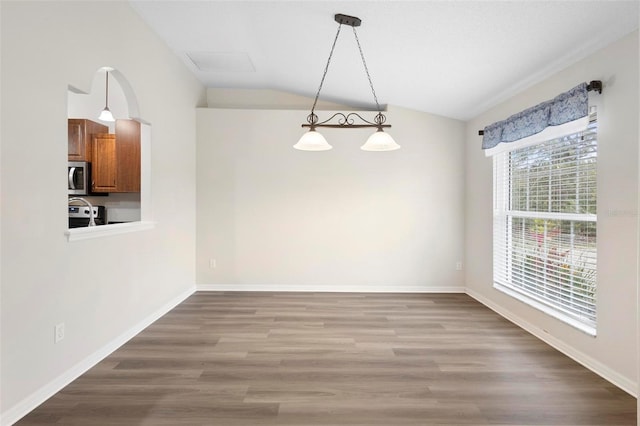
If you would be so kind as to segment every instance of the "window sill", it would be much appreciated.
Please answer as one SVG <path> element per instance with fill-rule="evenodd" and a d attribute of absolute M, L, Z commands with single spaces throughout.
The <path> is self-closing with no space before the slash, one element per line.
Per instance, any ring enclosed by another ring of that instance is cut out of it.
<path fill-rule="evenodd" d="M 93 227 L 85 227 L 69 229 L 65 233 L 69 242 L 79 241 L 83 240 L 99 238 L 116 235 L 147 230 L 155 228 L 156 222 L 148 221 L 135 222 L 105 225 Z"/>
<path fill-rule="evenodd" d="M 532 307 L 577 329 L 593 337 L 597 337 L 596 328 L 577 320 L 570 316 L 554 309 L 507 286 L 494 282 L 493 287 L 498 290 Z"/>

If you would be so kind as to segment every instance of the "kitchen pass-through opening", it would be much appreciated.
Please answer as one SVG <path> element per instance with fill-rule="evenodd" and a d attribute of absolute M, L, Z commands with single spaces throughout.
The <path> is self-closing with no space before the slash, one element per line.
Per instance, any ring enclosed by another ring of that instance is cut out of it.
<path fill-rule="evenodd" d="M 151 126 L 140 117 L 137 98 L 125 76 L 113 67 L 102 67 L 95 72 L 89 88 L 80 90 L 81 85 L 69 85 L 67 102 L 68 154 L 66 174 L 68 190 L 68 219 L 69 229 L 92 228 L 114 225 L 101 229 L 101 233 L 124 224 L 129 229 L 137 229 L 133 225 L 151 221 L 150 200 L 150 164 Z M 107 108 L 113 115 L 114 121 L 105 120 L 101 112 Z M 84 229 L 85 234 L 92 229 Z"/>

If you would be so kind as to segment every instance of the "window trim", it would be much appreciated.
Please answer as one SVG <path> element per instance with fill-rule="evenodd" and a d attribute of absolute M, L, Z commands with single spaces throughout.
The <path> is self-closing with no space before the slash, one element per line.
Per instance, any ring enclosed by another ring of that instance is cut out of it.
<path fill-rule="evenodd" d="M 553 302 L 520 289 L 515 285 L 509 285 L 509 281 L 513 280 L 512 273 L 510 269 L 510 260 L 503 266 L 500 261 L 496 265 L 496 256 L 506 255 L 509 260 L 514 252 L 512 233 L 512 218 L 591 222 L 597 224 L 597 214 L 590 214 L 510 210 L 510 204 L 512 177 L 510 169 L 510 152 L 527 148 L 537 144 L 514 145 L 514 149 L 503 150 L 494 156 L 493 167 L 493 213 L 492 218 L 493 228 L 493 288 L 507 295 L 571 326 L 593 337 L 597 337 L 597 299 L 593 299 L 593 307 L 596 311 L 596 317 L 592 320 L 587 318 L 581 319 L 576 315 L 564 310 L 561 304 L 554 306 Z M 587 130 L 586 128 L 596 123 L 595 114 L 591 117 L 591 124 L 577 131 L 566 132 L 561 136 L 539 141 L 538 143 L 547 142 Z M 497 237 L 504 245 L 497 248 Z M 506 232 L 505 237 L 499 237 L 498 232 Z M 504 269 L 497 273 L 498 264 Z M 596 139 L 595 139 L 597 145 L 597 127 L 595 127 Z"/>
<path fill-rule="evenodd" d="M 597 336 L 597 329 L 594 327 L 581 321 L 576 320 L 575 318 L 569 315 L 552 308 L 546 304 L 538 301 L 529 295 L 525 295 L 514 289 L 494 281 L 493 288 L 509 296 L 548 315 L 572 326 L 590 336 L 595 337 Z"/>

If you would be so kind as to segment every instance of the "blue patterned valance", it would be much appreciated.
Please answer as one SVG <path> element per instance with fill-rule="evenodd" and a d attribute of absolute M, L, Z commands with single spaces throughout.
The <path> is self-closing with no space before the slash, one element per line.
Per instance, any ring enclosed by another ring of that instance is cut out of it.
<path fill-rule="evenodd" d="M 538 133 L 550 126 L 556 126 L 585 117 L 588 113 L 588 91 L 586 83 L 582 83 L 574 88 L 550 100 L 516 114 L 508 118 L 485 127 L 483 136 L 482 149 L 490 149 L 501 143 L 513 142 Z"/>

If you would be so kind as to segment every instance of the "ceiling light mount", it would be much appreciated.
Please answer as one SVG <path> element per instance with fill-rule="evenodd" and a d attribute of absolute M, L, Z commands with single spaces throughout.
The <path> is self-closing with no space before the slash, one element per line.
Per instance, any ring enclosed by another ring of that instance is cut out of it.
<path fill-rule="evenodd" d="M 389 134 L 384 132 L 382 128 L 388 128 L 392 126 L 386 123 L 386 116 L 382 113 L 364 56 L 356 30 L 356 27 L 360 26 L 362 21 L 357 17 L 341 14 L 335 14 L 334 19 L 339 24 L 315 98 L 310 113 L 307 117 L 307 124 L 302 124 L 302 128 L 309 128 L 309 132 L 305 133 L 293 147 L 300 150 L 313 151 L 328 150 L 332 148 L 326 141 L 322 135 L 316 132 L 316 128 L 376 128 L 377 130 L 360 149 L 368 151 L 386 151 L 395 150 L 400 148 Z M 316 105 L 325 80 L 342 25 L 352 26 L 359 52 L 377 109 L 377 113 L 372 121 L 367 120 L 355 112 L 346 114 L 342 113 L 336 113 L 326 120 L 320 121 L 315 112 Z"/>
<path fill-rule="evenodd" d="M 342 25 L 346 25 L 354 27 L 356 27 L 360 26 L 362 22 L 360 18 L 342 14 L 336 14 L 334 17 L 335 21 Z"/>

